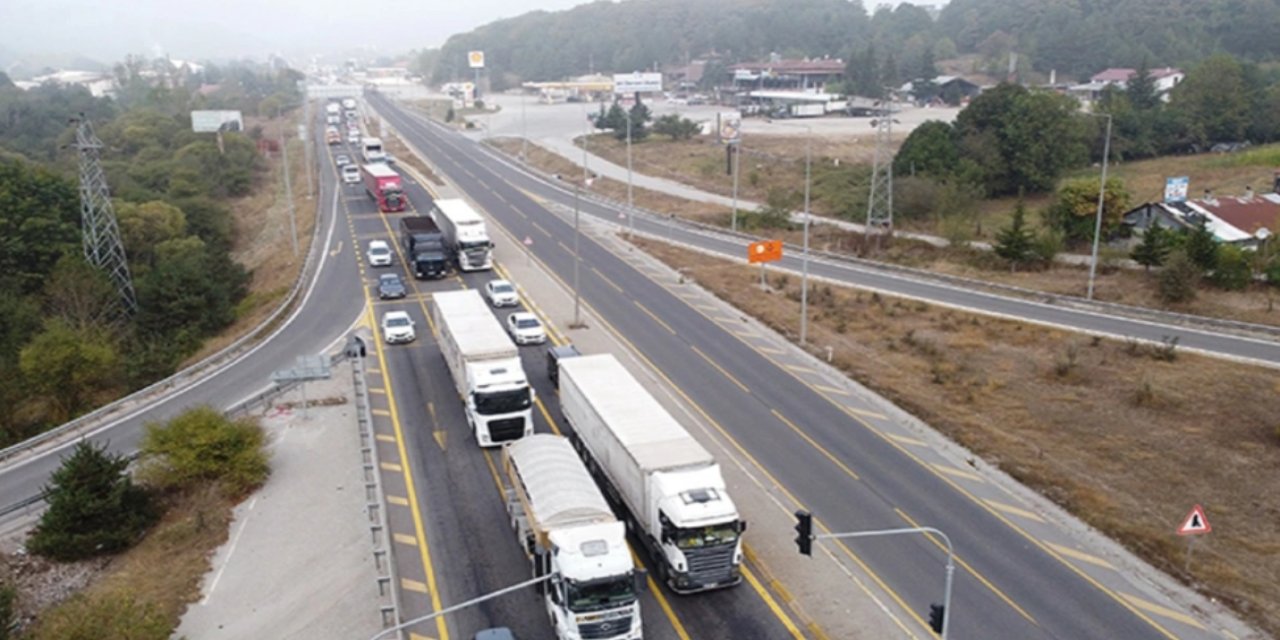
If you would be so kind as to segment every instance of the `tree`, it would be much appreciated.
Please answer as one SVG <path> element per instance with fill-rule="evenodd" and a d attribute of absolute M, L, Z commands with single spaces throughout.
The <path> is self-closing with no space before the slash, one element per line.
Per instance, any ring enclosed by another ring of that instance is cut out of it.
<path fill-rule="evenodd" d="M 232 498 L 242 496 L 262 484 L 270 471 L 264 447 L 265 437 L 261 427 L 251 419 L 231 420 L 207 405 L 188 410 L 163 425 L 148 423 L 142 446 L 144 476 L 150 485 L 179 490 L 189 489 L 198 483 L 217 482 L 223 493 Z"/>
<path fill-rule="evenodd" d="M 1161 104 L 1160 99 L 1157 93 L 1154 79 L 1150 72 L 1148 57 L 1144 55 L 1133 77 L 1129 79 L 1124 92 L 1130 103 L 1137 111 L 1148 111 L 1158 108 Z"/>
<path fill-rule="evenodd" d="M 957 117 L 955 128 L 960 138 L 962 152 L 980 168 L 981 180 L 990 195 L 1014 194 L 1019 191 L 1040 192 L 1050 188 L 1067 168 L 1080 163 L 1085 157 L 1082 122 L 1075 115 L 1078 103 L 1069 97 L 1039 92 L 1033 93 L 1019 85 L 1004 83 L 977 96 Z"/>
<path fill-rule="evenodd" d="M 913 130 L 899 149 L 894 159 L 894 173 L 898 176 L 921 174 L 940 178 L 951 176 L 960 165 L 960 156 L 956 132 L 951 125 L 940 121 L 927 121 Z"/>
<path fill-rule="evenodd" d="M 60 320 L 53 320 L 22 349 L 19 358 L 19 367 L 30 390 L 44 399 L 50 409 L 45 413 L 53 423 L 66 421 L 114 394 L 121 388 L 121 363 L 115 342 L 101 331 L 75 329 Z"/>
<path fill-rule="evenodd" d="M 134 484 L 128 474 L 129 460 L 126 456 L 108 453 L 105 445 L 98 446 L 82 440 L 51 476 L 51 483 L 44 488 L 44 497 L 48 505 L 27 544 L 32 552 L 61 561 L 69 561 L 118 552 L 134 544 L 158 516 L 149 495 L 143 488 Z"/>
<path fill-rule="evenodd" d="M 1218 249 L 1218 244 L 1213 232 L 1208 229 L 1205 223 L 1201 221 L 1192 229 L 1184 232 L 1185 236 L 1182 244 L 1187 255 L 1191 262 L 1200 269 L 1201 274 L 1213 271 L 1217 267 Z"/>
<path fill-rule="evenodd" d="M 649 123 L 651 119 L 651 113 L 648 107 L 643 103 L 637 100 L 629 111 L 631 132 L 630 133 L 632 141 L 637 141 L 646 139 L 649 133 Z M 624 119 L 622 130 L 622 136 L 618 139 L 625 140 L 627 136 L 627 128 L 628 124 Z"/>
<path fill-rule="evenodd" d="M 1162 265 L 1172 248 L 1165 228 L 1154 222 L 1143 233 L 1142 242 L 1132 250 L 1130 256 L 1134 261 L 1143 266 L 1145 270 L 1149 272 L 1151 267 Z"/>
<path fill-rule="evenodd" d="M 73 183 L 43 168 L 22 162 L 0 162 L 0 282 L 12 283 L 22 293 L 31 293 L 41 288 L 44 279 L 64 253 L 79 250 L 80 237 L 77 224 L 79 204 L 77 190 Z"/>
<path fill-rule="evenodd" d="M 690 139 L 700 131 L 700 127 L 697 122 L 687 118 L 683 118 L 676 114 L 667 114 L 656 119 L 652 127 L 652 133 L 670 136 L 673 141 Z"/>
<path fill-rule="evenodd" d="M 922 80 L 929 81 L 937 76 L 937 72 L 934 54 L 934 45 L 927 45 L 922 54 L 919 70 L 916 75 Z"/>
<path fill-rule="evenodd" d="M 1240 247 L 1227 244 L 1221 244 L 1217 246 L 1216 267 L 1211 276 L 1212 282 L 1220 288 L 1233 291 L 1243 290 L 1248 286 L 1252 278 L 1252 272 L 1248 258 Z"/>
<path fill-rule="evenodd" d="M 1026 214 L 1024 202 L 1020 196 L 1016 205 L 1011 224 L 997 232 L 996 242 L 993 248 L 996 254 L 1010 264 L 1011 270 L 1016 270 L 1018 265 L 1029 260 L 1033 254 L 1034 236 L 1032 232 L 1026 228 L 1025 218 Z"/>
<path fill-rule="evenodd" d="M 1202 145 L 1207 143 L 1242 140 L 1249 124 L 1250 102 L 1242 67 L 1237 60 L 1227 54 L 1218 54 L 1207 59 L 1187 72 L 1186 78 L 1173 90 L 1170 106 L 1184 114 L 1192 138 Z"/>
<path fill-rule="evenodd" d="M 139 204 L 125 202 L 115 205 L 122 240 L 125 246 L 127 254 L 133 262 L 144 264 L 150 262 L 156 246 L 163 242 L 184 236 L 186 232 L 186 218 L 179 208 L 161 201 L 153 201 Z"/>
<path fill-rule="evenodd" d="M 49 314 L 76 330 L 83 332 L 105 331 L 113 325 L 113 314 L 118 309 L 119 295 L 105 273 L 91 266 L 79 254 L 67 254 L 57 263 L 44 288 L 44 302 Z"/>
<path fill-rule="evenodd" d="M 1158 284 L 1159 297 L 1166 303 L 1180 303 L 1194 299 L 1198 283 L 1202 273 L 1200 269 L 1191 259 L 1183 248 L 1179 248 L 1172 251 L 1167 257 L 1165 267 L 1159 275 Z"/>
<path fill-rule="evenodd" d="M 1096 178 L 1081 178 L 1067 181 L 1059 188 L 1054 201 L 1046 211 L 1046 221 L 1050 227 L 1059 230 L 1068 244 L 1079 244 L 1092 240 L 1096 224 L 1099 184 Z M 1120 178 L 1108 177 L 1104 189 L 1101 235 L 1104 239 L 1112 235 L 1119 227 L 1124 213 L 1128 210 L 1130 199 L 1129 193 Z"/>

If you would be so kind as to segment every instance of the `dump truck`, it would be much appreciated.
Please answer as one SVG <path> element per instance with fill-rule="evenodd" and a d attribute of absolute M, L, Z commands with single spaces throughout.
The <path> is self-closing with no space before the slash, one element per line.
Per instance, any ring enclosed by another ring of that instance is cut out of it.
<path fill-rule="evenodd" d="M 404 216 L 400 222 L 401 245 L 415 277 L 419 279 L 432 278 L 444 278 L 448 273 L 448 261 L 445 251 L 443 234 L 431 218 L 424 216 Z"/>
<path fill-rule="evenodd" d="M 653 560 L 657 574 L 674 592 L 682 594 L 732 586 L 741 583 L 742 537 L 745 527 L 728 492 L 717 461 L 612 355 L 602 353 L 559 360 L 560 402 L 564 417 L 574 430 L 574 444 L 596 474 L 607 494 L 621 510 Z"/>
<path fill-rule="evenodd" d="M 627 544 L 625 525 L 617 519 L 568 440 L 558 435 L 538 434 L 507 444 L 503 450 L 503 467 L 510 485 L 506 492 L 509 515 L 518 539 L 531 562 L 533 577 L 550 576 L 549 581 L 539 584 L 539 592 L 559 640 L 601 639 L 636 640 L 643 638 L 638 594 L 645 584 L 645 573 L 635 567 Z"/>
<path fill-rule="evenodd" d="M 468 422 L 480 447 L 490 447 L 533 434 L 532 408 L 534 391 L 524 372 L 517 348 L 476 289 L 434 293 L 433 318 L 439 333 L 439 346 L 463 402 Z"/>

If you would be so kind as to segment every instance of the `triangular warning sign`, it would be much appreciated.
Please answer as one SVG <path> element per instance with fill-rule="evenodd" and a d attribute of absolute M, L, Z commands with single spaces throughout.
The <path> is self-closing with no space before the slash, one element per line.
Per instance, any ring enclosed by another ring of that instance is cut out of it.
<path fill-rule="evenodd" d="M 1211 527 L 1205 516 L 1203 508 L 1197 504 L 1184 520 L 1183 524 L 1177 529 L 1177 535 L 1195 535 L 1208 533 L 1211 531 Z"/>

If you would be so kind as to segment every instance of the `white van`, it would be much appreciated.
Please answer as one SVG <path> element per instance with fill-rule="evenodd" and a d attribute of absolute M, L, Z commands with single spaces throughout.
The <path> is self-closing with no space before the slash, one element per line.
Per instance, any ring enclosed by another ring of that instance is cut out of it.
<path fill-rule="evenodd" d="M 357 165 L 353 164 L 347 164 L 342 167 L 341 174 L 343 182 L 348 184 L 359 183 L 361 180 L 360 171 Z"/>

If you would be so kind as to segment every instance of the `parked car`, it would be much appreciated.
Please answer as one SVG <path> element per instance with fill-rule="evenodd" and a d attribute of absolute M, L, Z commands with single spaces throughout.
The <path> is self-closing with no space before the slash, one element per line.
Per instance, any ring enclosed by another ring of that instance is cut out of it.
<path fill-rule="evenodd" d="M 361 182 L 361 177 L 359 167 L 354 164 L 349 164 L 342 166 L 341 173 L 343 182 L 347 184 L 352 184 Z"/>
<path fill-rule="evenodd" d="M 389 344 L 406 343 L 416 340 L 415 323 L 406 311 L 388 311 L 383 315 L 382 324 L 382 329 L 385 341 Z"/>
<path fill-rule="evenodd" d="M 378 285 L 378 293 L 380 299 L 394 299 L 403 298 L 407 295 L 407 291 L 403 282 L 398 274 L 392 273 L 386 273 L 379 276 Z"/>
<path fill-rule="evenodd" d="M 368 263 L 372 266 L 390 266 L 392 263 L 392 252 L 387 242 L 380 240 L 374 240 L 369 243 L 367 254 Z"/>
<path fill-rule="evenodd" d="M 560 360 L 581 355 L 579 351 L 572 345 L 565 345 L 563 346 L 553 346 L 548 349 L 547 354 L 547 369 L 548 375 L 554 387 L 558 390 L 558 368 Z"/>
<path fill-rule="evenodd" d="M 490 303 L 493 307 L 498 308 L 508 306 L 517 306 L 519 303 L 519 296 L 517 291 L 511 283 L 505 280 L 500 279 L 496 279 L 485 283 L 484 292 Z"/>
<path fill-rule="evenodd" d="M 517 312 L 509 315 L 507 319 L 507 328 L 512 338 L 518 345 L 541 344 L 546 341 L 546 333 L 542 324 L 533 313 L 525 312 Z"/>
<path fill-rule="evenodd" d="M 345 154 L 340 154 L 335 157 L 335 163 L 340 167 L 347 166 L 345 165 L 351 164 L 351 160 L 349 156 Z"/>

